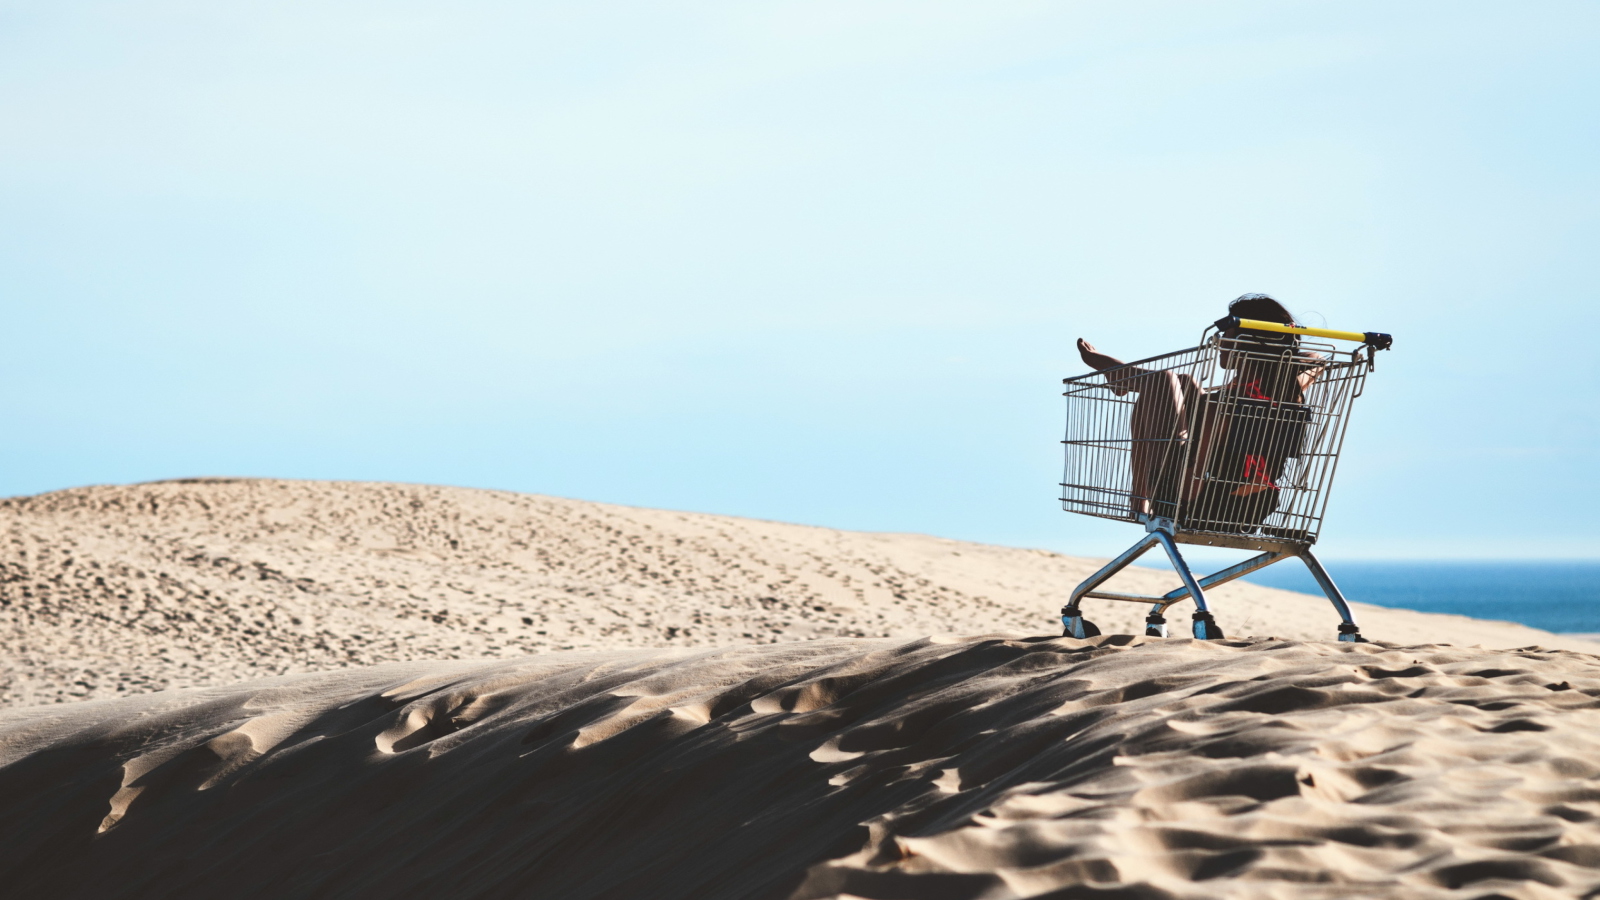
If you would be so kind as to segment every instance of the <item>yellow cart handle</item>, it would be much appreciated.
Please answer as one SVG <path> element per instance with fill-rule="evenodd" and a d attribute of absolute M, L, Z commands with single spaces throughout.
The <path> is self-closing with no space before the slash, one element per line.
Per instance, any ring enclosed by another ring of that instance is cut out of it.
<path fill-rule="evenodd" d="M 1393 339 L 1390 334 L 1373 332 L 1354 332 L 1286 325 L 1280 323 L 1229 316 L 1218 320 L 1213 324 L 1222 331 L 1237 329 L 1303 335 L 1364 343 L 1381 350 L 1391 348 Z"/>

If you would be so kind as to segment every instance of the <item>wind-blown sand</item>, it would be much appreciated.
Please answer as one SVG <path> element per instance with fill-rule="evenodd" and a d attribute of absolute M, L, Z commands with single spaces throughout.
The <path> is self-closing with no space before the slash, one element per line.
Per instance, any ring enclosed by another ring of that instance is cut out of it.
<path fill-rule="evenodd" d="M 0 883 L 12 897 L 319 898 L 899 898 L 1530 898 L 1587 896 L 1600 886 L 1600 659 L 1578 653 L 1291 642 L 986 637 L 940 640 L 833 639 L 706 651 L 656 650 L 555 654 L 523 660 L 400 664 L 0 713 Z"/>
<path fill-rule="evenodd" d="M 216 479 L 84 488 L 0 501 L 0 703 L 12 706 L 123 695 L 172 687 L 225 684 L 263 676 L 418 659 L 507 657 L 553 650 L 720 646 L 840 637 L 917 637 L 939 633 L 1060 633 L 1055 616 L 1067 593 L 1101 561 L 915 535 L 874 534 L 490 491 L 412 485 Z M 1226 633 L 1322 641 L 1334 635 L 1338 619 L 1321 599 L 1239 583 L 1210 592 Z M 1600 650 L 1600 645 L 1505 623 L 1357 606 L 1367 636 L 1393 641 Z M 1105 632 L 1142 633 L 1143 607 L 1109 602 L 1086 607 Z M 1170 572 L 1141 568 L 1114 582 L 1130 590 L 1162 592 L 1178 585 Z M 1180 632 L 1187 624 L 1186 605 L 1169 617 Z"/>
<path fill-rule="evenodd" d="M 1242 584 L 1214 592 L 1229 641 L 1053 638 L 1060 600 L 1098 561 L 912 535 L 871 534 L 482 491 L 402 485 L 208 480 L 82 489 L 0 502 L 0 672 L 10 710 L 0 712 L 0 896 L 68 898 L 603 898 L 971 900 L 1010 898 L 1528 898 L 1600 896 L 1600 660 L 1594 643 L 1505 624 L 1360 606 L 1365 633 L 1387 643 L 1339 644 L 1324 600 Z M 1091 615 L 1109 632 L 1139 630 L 1143 607 L 1102 604 Z M 1175 585 L 1172 575 L 1144 569 L 1121 583 L 1148 593 Z"/>

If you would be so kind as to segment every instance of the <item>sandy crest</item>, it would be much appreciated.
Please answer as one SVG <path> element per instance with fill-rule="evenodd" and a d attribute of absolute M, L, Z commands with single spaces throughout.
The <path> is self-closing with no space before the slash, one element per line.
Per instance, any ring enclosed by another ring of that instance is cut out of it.
<path fill-rule="evenodd" d="M 407 663 L 0 713 L 0 880 L 9 896 L 67 898 L 594 898 L 998 900 L 1002 898 L 1530 898 L 1587 896 L 1600 885 L 1600 658 L 1571 652 L 1265 641 L 985 637 L 917 640 L 834 639 L 721 649 L 573 652 L 502 661 Z"/>
<path fill-rule="evenodd" d="M 914 637 L 935 633 L 1060 633 L 1055 615 L 1068 591 L 1101 561 L 915 535 L 869 534 L 710 515 L 651 510 L 513 493 L 415 485 L 224 479 L 92 487 L 0 501 L 0 704 L 19 705 L 111 697 L 167 688 L 223 684 L 259 677 L 410 660 L 504 657 L 566 649 L 691 648 L 851 637 Z M 1337 619 L 1322 599 L 1238 583 L 1213 592 L 1219 620 L 1229 634 L 1319 640 L 1333 637 Z M 1510 624 L 1357 606 L 1367 635 L 1393 641 L 1596 649 L 1597 644 Z M 1105 632 L 1142 633 L 1143 607 L 1103 602 L 1090 611 Z M 1178 584 L 1170 573 L 1137 569 L 1116 583 L 1133 591 L 1164 591 Z"/>

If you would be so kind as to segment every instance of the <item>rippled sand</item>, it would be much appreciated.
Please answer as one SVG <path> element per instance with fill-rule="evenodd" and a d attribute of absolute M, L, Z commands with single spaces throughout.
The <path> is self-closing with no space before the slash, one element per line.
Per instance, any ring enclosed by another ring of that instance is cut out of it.
<path fill-rule="evenodd" d="M 834 639 L 710 650 L 573 652 L 502 661 L 408 663 L 0 713 L 0 883 L 15 897 L 755 898 L 1266 897 L 1327 898 L 1581 897 L 1600 887 L 1600 658 L 1564 651 L 1257 641 L 984 637 L 916 640 Z"/>

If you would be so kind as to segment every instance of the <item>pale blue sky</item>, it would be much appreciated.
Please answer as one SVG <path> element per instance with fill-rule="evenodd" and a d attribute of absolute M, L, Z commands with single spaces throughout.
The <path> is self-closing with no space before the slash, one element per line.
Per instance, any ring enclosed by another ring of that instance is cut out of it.
<path fill-rule="evenodd" d="M 71 2 L 0 2 L 0 296 L 6 316 L 0 493 L 206 474 L 439 482 L 1105 554 L 1133 538 L 1127 527 L 1064 514 L 1056 504 L 1062 377 L 1082 371 L 1070 344 L 1079 334 L 1129 358 L 1183 347 L 1241 291 L 1271 291 L 1311 323 L 1397 335 L 1356 414 L 1321 548 L 1329 556 L 1600 556 L 1600 364 L 1595 297 L 1600 241 L 1600 6 L 1592 2 L 860 2 L 761 3 Z"/>

